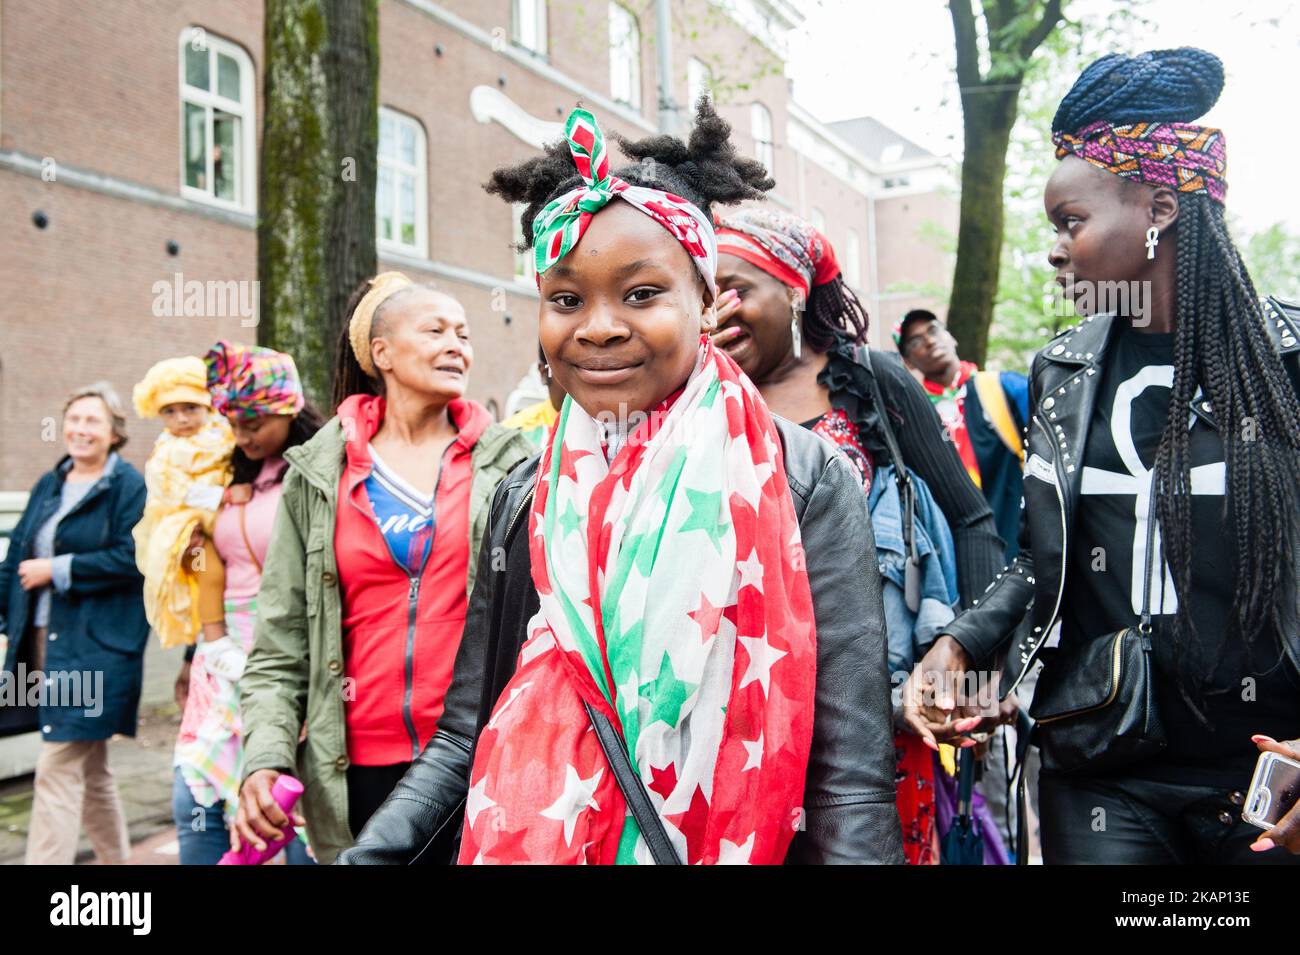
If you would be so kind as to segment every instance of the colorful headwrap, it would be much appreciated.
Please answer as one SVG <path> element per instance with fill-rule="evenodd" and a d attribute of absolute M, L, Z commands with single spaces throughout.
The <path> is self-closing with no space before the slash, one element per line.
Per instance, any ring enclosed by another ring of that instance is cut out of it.
<path fill-rule="evenodd" d="M 1133 56 L 1109 54 L 1088 65 L 1063 99 L 1052 121 L 1052 136 L 1058 160 L 1071 154 L 1120 177 L 1191 194 L 1202 193 L 1223 204 L 1226 191 L 1226 147 L 1222 131 L 1190 122 L 1206 113 L 1218 99 L 1224 78 L 1222 62 L 1211 53 L 1191 47 L 1146 52 Z"/>
<path fill-rule="evenodd" d="M 825 236 L 806 221 L 791 215 L 767 209 L 746 208 L 719 218 L 717 231 L 719 252 L 736 256 L 756 266 L 790 287 L 800 290 L 806 298 L 814 287 L 833 280 L 841 274 L 833 249 Z"/>
<path fill-rule="evenodd" d="M 398 292 L 415 284 L 401 272 L 390 271 L 379 274 L 372 279 L 370 288 L 358 304 L 349 322 L 349 341 L 356 360 L 364 372 L 372 378 L 378 377 L 370 351 L 370 333 L 374 314 L 384 302 Z"/>
<path fill-rule="evenodd" d="M 215 410 L 223 415 L 237 414 L 240 418 L 251 419 L 263 415 L 295 415 L 303 408 L 305 401 L 302 385 L 293 359 L 290 355 L 261 346 L 247 346 L 222 340 L 216 343 L 204 356 L 208 389 Z"/>
<path fill-rule="evenodd" d="M 1189 193 L 1203 193 L 1222 204 L 1226 193 L 1226 147 L 1222 130 L 1186 123 L 1140 123 L 1113 125 L 1100 119 L 1073 134 L 1060 132 L 1053 133 L 1057 159 L 1073 155 L 1121 177 Z"/>
<path fill-rule="evenodd" d="M 711 293 L 716 293 L 717 241 L 712 224 L 702 210 L 682 197 L 657 189 L 633 185 L 610 173 L 608 152 L 604 136 L 591 112 L 576 108 L 567 118 L 565 133 L 574 161 L 585 184 L 550 201 L 533 220 L 533 245 L 538 278 L 577 245 L 595 213 L 617 196 L 666 228 L 689 254 Z"/>

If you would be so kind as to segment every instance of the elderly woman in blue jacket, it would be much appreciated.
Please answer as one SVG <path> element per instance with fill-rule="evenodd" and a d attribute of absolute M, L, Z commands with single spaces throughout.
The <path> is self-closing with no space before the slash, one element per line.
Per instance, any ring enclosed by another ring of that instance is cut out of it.
<path fill-rule="evenodd" d="M 0 568 L 0 631 L 8 635 L 3 678 L 12 681 L 16 699 L 38 704 L 43 743 L 37 766 L 26 857 L 27 864 L 72 864 L 83 825 L 101 863 L 121 863 L 130 852 L 125 815 L 107 759 L 107 740 L 115 734 L 135 735 L 148 627 L 131 531 L 142 515 L 146 492 L 142 475 L 116 452 L 126 442 L 125 418 L 119 398 L 106 383 L 75 390 L 64 407 L 63 434 L 67 455 L 35 484 Z"/>

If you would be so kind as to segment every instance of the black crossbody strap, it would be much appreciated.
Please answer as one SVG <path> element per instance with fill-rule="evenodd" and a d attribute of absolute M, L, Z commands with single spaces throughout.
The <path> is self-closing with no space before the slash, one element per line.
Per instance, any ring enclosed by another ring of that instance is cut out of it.
<path fill-rule="evenodd" d="M 1144 562 L 1143 595 L 1139 626 L 1139 632 L 1143 635 L 1144 643 L 1149 641 L 1151 630 L 1151 617 L 1150 606 L 1151 588 L 1150 584 L 1154 560 L 1154 542 L 1157 519 L 1155 498 L 1157 486 L 1156 468 L 1153 461 L 1151 476 L 1147 514 L 1146 550 Z"/>
<path fill-rule="evenodd" d="M 1029 865 L 1029 829 L 1028 814 L 1027 773 L 1023 754 L 1019 759 L 1016 792 L 1017 818 L 1016 846 L 1016 866 Z M 1028 731 L 1024 731 L 1025 751 L 1027 756 L 1028 742 L 1033 731 L 1032 726 Z M 1018 729 L 1017 749 L 1019 750 L 1020 734 Z"/>
<path fill-rule="evenodd" d="M 874 371 L 870 366 L 869 349 L 859 345 L 855 350 L 856 357 L 867 369 L 872 399 L 874 403 L 886 448 L 899 479 L 900 487 L 908 481 L 908 476 L 901 450 L 888 418 L 888 413 Z"/>
<path fill-rule="evenodd" d="M 1029 861 L 1029 827 L 1027 811 L 1028 800 L 1027 787 L 1027 767 L 1026 763 L 1030 746 L 1034 744 L 1033 738 L 1036 726 L 1023 707 L 1017 712 L 1015 757 L 1016 763 L 1016 793 L 1017 821 L 1014 851 L 1017 865 L 1027 865 Z"/>
<path fill-rule="evenodd" d="M 888 412 L 874 372 L 870 365 L 870 352 L 865 346 L 858 346 L 855 352 L 859 362 L 866 366 L 871 394 L 888 454 L 894 467 L 896 481 L 899 489 L 903 539 L 906 555 L 904 596 L 906 605 L 911 612 L 915 613 L 919 610 L 921 599 L 920 564 L 915 532 L 916 492 L 888 416 Z"/>
<path fill-rule="evenodd" d="M 608 718 L 584 700 L 583 704 L 611 769 L 656 865 L 683 865 L 650 798 L 643 781 L 632 765 L 621 737 Z"/>

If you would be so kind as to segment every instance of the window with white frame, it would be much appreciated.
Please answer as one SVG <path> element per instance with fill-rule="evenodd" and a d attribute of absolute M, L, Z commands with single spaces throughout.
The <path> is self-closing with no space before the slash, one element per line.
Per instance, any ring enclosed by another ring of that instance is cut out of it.
<path fill-rule="evenodd" d="M 609 16 L 610 82 L 611 98 L 639 109 L 641 104 L 640 40 L 639 28 L 636 18 L 628 9 L 617 3 L 609 3 Z"/>
<path fill-rule="evenodd" d="M 688 62 L 688 100 L 686 107 L 689 122 L 693 124 L 695 106 L 701 94 L 707 94 L 712 100 L 713 90 L 713 80 L 712 71 L 708 64 L 697 58 L 691 57 Z"/>
<path fill-rule="evenodd" d="M 382 106 L 379 112 L 379 137 L 376 200 L 376 231 L 379 248 L 422 256 L 427 256 L 427 184 L 426 141 L 423 127 L 415 119 Z"/>
<path fill-rule="evenodd" d="M 256 202 L 254 164 L 256 98 L 252 62 L 245 50 L 194 25 L 182 31 L 179 40 L 180 116 L 181 124 L 181 194 L 187 198 L 244 211 L 252 211 Z"/>
<path fill-rule="evenodd" d="M 511 0 L 511 36 L 514 43 L 540 55 L 547 54 L 547 0 Z"/>
<path fill-rule="evenodd" d="M 531 246 L 522 251 L 518 251 L 523 235 L 521 220 L 522 213 L 527 206 L 527 203 L 513 203 L 511 207 L 512 225 L 512 249 L 514 249 L 514 277 L 516 282 L 530 286 L 535 285 L 535 257 Z"/>
<path fill-rule="evenodd" d="M 825 216 L 821 209 L 817 207 L 811 207 L 809 211 L 809 219 L 814 228 L 820 232 L 825 233 Z"/>
<path fill-rule="evenodd" d="M 751 135 L 755 142 L 755 157 L 770 174 L 773 169 L 774 154 L 773 145 L 773 123 L 770 111 L 762 103 L 754 102 L 751 106 Z"/>
<path fill-rule="evenodd" d="M 857 232 L 850 228 L 847 233 L 844 258 L 842 262 L 845 280 L 849 286 L 856 290 L 861 288 L 861 274 L 860 270 L 861 252 L 860 240 Z"/>

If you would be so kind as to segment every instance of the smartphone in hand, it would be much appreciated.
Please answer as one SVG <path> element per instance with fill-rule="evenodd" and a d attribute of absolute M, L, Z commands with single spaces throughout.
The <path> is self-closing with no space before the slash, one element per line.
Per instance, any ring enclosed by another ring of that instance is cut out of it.
<path fill-rule="evenodd" d="M 1300 799 L 1300 762 L 1273 752 L 1265 752 L 1260 754 L 1250 787 L 1245 798 L 1242 815 L 1243 820 L 1266 830 L 1273 828 Z"/>

